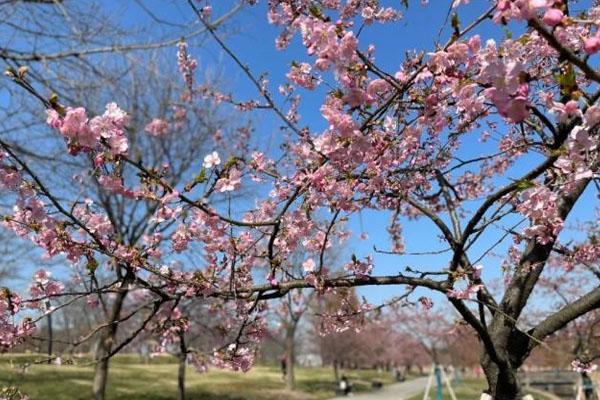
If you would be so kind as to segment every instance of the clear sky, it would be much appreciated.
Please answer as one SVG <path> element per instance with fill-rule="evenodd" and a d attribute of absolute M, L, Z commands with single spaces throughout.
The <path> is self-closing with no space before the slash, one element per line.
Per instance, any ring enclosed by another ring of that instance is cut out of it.
<path fill-rule="evenodd" d="M 309 60 L 297 37 L 286 51 L 276 51 L 274 43 L 280 29 L 268 24 L 266 18 L 266 0 L 259 0 L 258 5 L 244 8 L 227 23 L 222 33 L 227 43 L 256 76 L 268 71 L 272 91 L 276 92 L 277 85 L 285 82 L 285 76 L 292 61 Z M 376 24 L 364 30 L 360 37 L 361 48 L 365 49 L 368 42 L 376 45 L 376 62 L 390 73 L 396 71 L 405 57 L 405 51 L 413 49 L 431 51 L 438 36 L 438 32 L 446 19 L 450 1 L 431 0 L 429 6 L 422 6 L 419 1 L 410 1 L 410 6 L 401 21 L 383 26 Z M 257 98 L 256 90 L 241 72 L 211 39 L 204 37 L 190 41 L 190 53 L 200 61 L 199 77 L 206 71 L 221 71 L 220 75 L 227 90 L 235 94 L 236 99 L 245 100 Z M 356 235 L 348 245 L 348 252 L 354 252 L 360 257 L 373 253 L 373 245 L 381 249 L 389 249 L 389 238 L 386 231 L 389 215 L 381 212 L 367 211 L 350 220 L 350 226 Z M 375 274 L 392 274 L 402 271 L 405 266 L 411 266 L 430 271 L 447 265 L 449 255 L 412 257 L 375 255 L 376 265 Z M 443 244 L 439 239 L 439 233 L 430 222 L 420 221 L 405 223 L 403 229 L 408 251 L 427 251 L 444 249 Z M 159 18 L 177 24 L 185 23 L 189 31 L 199 28 L 186 1 L 147 0 L 143 4 Z M 300 111 L 302 118 L 300 125 L 308 125 L 312 132 L 318 132 L 327 127 L 319 110 L 324 88 L 313 93 L 300 91 L 304 99 Z M 120 2 L 105 0 L 106 8 L 125 24 L 148 26 L 149 16 L 134 1 Z M 255 143 L 272 142 L 274 149 L 278 141 L 280 121 L 269 111 L 261 111 L 253 114 L 256 130 Z M 474 0 L 470 4 L 457 9 L 460 21 L 465 25 L 489 7 L 490 1 Z M 374 302 L 380 302 L 400 292 L 394 287 L 361 288 L 361 293 Z M 485 277 L 500 277 L 500 258 L 489 257 L 483 260 Z M 590 192 L 570 220 L 585 219 L 586 213 L 598 203 Z M 499 38 L 503 35 L 502 28 L 487 23 L 473 32 L 481 34 L 484 39 Z M 172 38 L 181 35 L 181 27 L 156 26 L 156 36 Z M 218 16 L 231 9 L 236 2 L 229 0 L 213 0 L 214 15 Z M 492 148 L 493 143 L 484 145 L 475 140 L 464 151 L 472 155 L 476 155 Z M 482 240 L 480 245 L 473 248 L 471 258 L 475 258 L 497 238 L 492 234 Z M 449 36 L 450 27 L 446 26 L 441 35 L 441 42 L 445 42 Z M 356 237 L 363 231 L 369 234 L 368 240 L 360 240 Z M 508 242 L 498 247 L 497 253 L 504 255 Z M 399 5 L 397 1 L 382 1 L 383 5 Z M 174 66 L 173 79 L 180 79 Z M 173 48 L 173 61 L 177 51 Z M 150 35 L 149 40 L 156 39 Z"/>
<path fill-rule="evenodd" d="M 412 1 L 402 20 L 396 23 L 384 25 L 375 24 L 362 31 L 360 41 L 363 50 L 370 42 L 376 45 L 376 62 L 390 73 L 396 71 L 404 58 L 407 50 L 418 50 L 431 51 L 435 44 L 445 42 L 451 34 L 448 21 L 438 41 L 438 33 L 448 15 L 449 1 L 432 0 L 428 6 L 422 6 L 419 1 Z M 279 29 L 266 22 L 266 1 L 260 0 L 257 6 L 247 7 L 233 18 L 233 23 L 226 26 L 226 42 L 255 75 L 268 72 L 272 91 L 284 81 L 291 62 L 308 60 L 303 47 L 296 36 L 289 48 L 282 52 L 276 50 L 274 45 Z M 375 254 L 375 274 L 394 274 L 409 266 L 425 270 L 434 270 L 447 265 L 449 255 L 431 256 L 387 256 L 373 253 L 373 246 L 383 249 L 389 248 L 389 238 L 386 230 L 389 214 L 376 211 L 367 211 L 349 221 L 355 235 L 348 244 L 348 253 L 353 252 L 360 256 Z M 233 65 L 217 46 L 208 42 L 201 48 L 191 48 L 191 52 L 198 56 L 201 66 L 219 65 L 223 68 L 227 86 L 240 98 L 256 98 L 256 92 L 237 66 Z M 414 222 L 405 222 L 403 229 L 408 251 L 416 252 L 444 249 L 444 245 L 439 238 L 439 231 L 428 221 L 422 219 Z M 327 126 L 319 111 L 323 92 L 317 89 L 316 93 L 300 91 L 304 99 L 299 113 L 304 117 L 299 125 L 308 125 L 313 132 L 319 132 Z M 278 135 L 277 127 L 281 124 L 272 113 L 262 112 L 256 115 L 257 138 L 262 139 Z M 473 1 L 469 5 L 458 8 L 459 19 L 464 26 L 485 11 L 491 4 L 487 1 Z M 193 18 L 185 1 L 175 3 L 162 3 L 163 16 L 176 21 Z M 398 287 L 372 287 L 359 289 L 372 302 L 381 302 L 398 293 Z M 590 190 L 567 222 L 572 223 L 578 219 L 587 220 L 591 207 L 598 204 Z M 504 34 L 503 28 L 486 22 L 472 32 L 486 39 L 500 39 Z M 471 259 L 475 259 L 493 243 L 497 240 L 500 231 L 496 230 L 483 237 L 471 251 Z M 484 278 L 501 277 L 500 265 L 501 258 L 492 256 L 484 258 Z M 462 151 L 472 156 L 491 151 L 495 143 L 483 144 L 475 140 Z M 212 1 L 216 17 L 232 7 L 233 1 Z M 503 257 L 510 243 L 510 238 L 493 252 Z M 521 174 L 524 167 L 536 164 L 532 156 L 531 163 L 512 170 L 513 178 Z M 368 240 L 359 240 L 358 236 L 363 231 L 369 234 Z M 398 5 L 398 1 L 383 1 L 382 5 Z M 517 34 L 522 28 L 510 26 Z M 569 238 L 574 236 L 569 233 L 565 237 Z"/>

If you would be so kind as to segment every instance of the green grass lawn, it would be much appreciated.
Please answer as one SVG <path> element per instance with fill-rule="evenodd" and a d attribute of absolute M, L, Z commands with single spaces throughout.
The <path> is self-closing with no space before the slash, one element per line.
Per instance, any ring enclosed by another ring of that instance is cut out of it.
<path fill-rule="evenodd" d="M 458 400 L 479 400 L 482 392 L 487 386 L 483 379 L 465 379 L 459 384 L 452 383 L 453 389 Z M 545 400 L 548 398 L 537 393 L 531 393 L 536 400 Z M 447 390 L 445 388 L 443 394 L 443 400 L 452 400 Z M 430 391 L 429 398 L 433 400 L 436 396 L 435 387 Z M 420 394 L 409 399 L 410 400 L 423 400 L 423 394 Z"/>
<path fill-rule="evenodd" d="M 199 374 L 190 366 L 187 371 L 186 386 L 189 400 L 271 400 L 284 399 L 299 400 L 326 399 L 333 396 L 334 384 L 333 370 L 329 368 L 297 368 L 296 376 L 298 389 L 295 393 L 286 392 L 280 371 L 277 367 L 258 366 L 245 374 L 213 369 L 207 373 Z M 90 398 L 93 367 L 89 366 L 56 365 L 33 365 L 24 373 L 13 367 L 20 362 L 36 360 L 36 357 L 28 356 L 13 357 L 13 366 L 9 362 L 10 355 L 0 356 L 0 386 L 16 386 L 33 400 L 86 400 Z M 170 400 L 176 398 L 177 365 L 164 358 L 149 364 L 140 364 L 137 356 L 131 357 L 126 355 L 117 357 L 111 366 L 108 391 L 108 400 Z M 372 380 L 378 380 L 386 384 L 392 382 L 391 374 L 385 372 L 380 374 L 373 370 L 352 370 L 343 372 L 351 379 L 356 391 L 369 390 Z"/>

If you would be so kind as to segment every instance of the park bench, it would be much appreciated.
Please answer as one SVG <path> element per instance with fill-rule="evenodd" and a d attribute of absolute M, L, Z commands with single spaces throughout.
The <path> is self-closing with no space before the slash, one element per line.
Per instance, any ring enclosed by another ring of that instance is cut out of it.
<path fill-rule="evenodd" d="M 571 399 L 573 398 L 578 375 L 572 371 L 554 370 L 550 371 L 539 371 L 531 372 L 528 374 L 520 373 L 520 377 L 527 387 L 551 393 L 560 398 L 567 399 Z"/>
<path fill-rule="evenodd" d="M 381 381 L 375 380 L 371 382 L 371 387 L 374 389 L 381 389 L 383 387 L 383 383 Z"/>

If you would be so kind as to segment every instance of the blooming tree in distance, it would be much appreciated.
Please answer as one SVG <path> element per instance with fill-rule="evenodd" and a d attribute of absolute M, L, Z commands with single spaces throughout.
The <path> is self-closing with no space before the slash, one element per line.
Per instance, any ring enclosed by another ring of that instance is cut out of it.
<path fill-rule="evenodd" d="M 213 365 L 246 371 L 252 366 L 255 349 L 265 331 L 268 301 L 304 287 L 323 293 L 346 287 L 391 285 L 399 287 L 400 300 L 431 307 L 431 299 L 422 289 L 439 293 L 477 333 L 480 343 L 480 359 L 488 384 L 487 393 L 495 399 L 516 399 L 522 396 L 517 369 L 548 336 L 600 306 L 599 281 L 586 282 L 585 290 L 526 330 L 520 323 L 527 301 L 534 292 L 551 256 L 558 252 L 571 261 L 563 264 L 565 275 L 584 266 L 597 270 L 600 249 L 593 235 L 570 240 L 565 223 L 574 210 L 583 208 L 584 217 L 595 223 L 593 198 L 598 188 L 599 71 L 595 54 L 600 50 L 600 8 L 595 2 L 560 0 L 497 0 L 478 16 L 463 22 L 460 13 L 474 5 L 467 0 L 453 0 L 448 6 L 449 39 L 425 50 L 396 49 L 398 67 L 390 71 L 377 64 L 377 43 L 360 38 L 376 24 L 401 24 L 404 7 L 420 7 L 423 13 L 441 5 L 371 0 L 268 0 L 267 21 L 281 30 L 274 45 L 283 52 L 297 36 L 306 50 L 306 61 L 292 63 L 278 91 L 273 91 L 268 80 L 254 74 L 213 28 L 211 6 L 188 0 L 189 7 L 226 54 L 257 89 L 257 99 L 244 102 L 195 82 L 197 64 L 188 45 L 180 43 L 177 61 L 185 88 L 182 101 L 191 102 L 200 97 L 231 104 L 243 113 L 263 110 L 279 120 L 285 133 L 281 155 L 259 150 L 223 157 L 217 149 L 206 156 L 198 173 L 179 186 L 169 185 L 167 160 L 152 164 L 129 153 L 128 114 L 114 98 L 100 115 L 90 115 L 83 104 L 65 104 L 28 84 L 26 68 L 10 69 L 6 75 L 45 104 L 48 124 L 63 141 L 66 153 L 88 160 L 89 171 L 108 193 L 157 205 L 143 245 L 125 245 L 116 234 L 108 216 L 84 199 L 65 199 L 51 189 L 5 140 L 1 139 L 0 187 L 15 207 L 4 215 L 4 226 L 41 247 L 50 256 L 62 255 L 73 264 L 86 265 L 91 277 L 101 267 L 118 270 L 118 281 L 78 293 L 62 292 L 63 285 L 46 272 L 37 272 L 29 294 L 6 288 L 0 293 L 0 345 L 8 349 L 35 331 L 31 317 L 19 317 L 22 309 L 40 307 L 44 299 L 86 297 L 139 290 L 136 301 L 152 305 L 136 334 L 187 298 L 211 298 L 229 319 L 229 342 L 208 356 Z M 353 236 L 346 222 L 365 210 L 389 217 L 386 242 L 377 244 L 378 251 L 397 256 L 397 272 L 377 275 L 376 254 L 347 255 L 343 274 L 333 274 L 323 258 L 326 251 Z M 404 240 L 414 219 L 434 226 L 446 256 L 445 265 L 415 265 L 403 270 L 402 258 L 411 253 Z M 491 252 L 506 248 L 503 292 L 494 296 L 486 285 L 485 272 L 496 266 L 479 264 Z M 328 126 L 315 131 L 300 119 L 301 92 L 321 93 L 319 109 Z M 324 330 L 350 325 L 374 307 L 362 301 L 353 311 L 325 319 Z M 170 134 L 164 120 L 148 120 L 147 134 L 155 138 Z M 181 266 L 188 249 L 201 247 L 203 261 L 192 268 Z M 254 201 L 222 201 L 246 189 L 253 189 Z M 175 341 L 185 323 L 164 331 L 165 341 Z M 300 268 L 287 256 L 300 252 L 308 255 Z M 112 343 L 107 358 L 124 347 L 125 343 Z M 588 359 L 576 360 L 578 369 L 593 368 Z M 250 0 L 244 6 L 261 7 Z M 179 311 L 172 318 L 186 318 Z"/>

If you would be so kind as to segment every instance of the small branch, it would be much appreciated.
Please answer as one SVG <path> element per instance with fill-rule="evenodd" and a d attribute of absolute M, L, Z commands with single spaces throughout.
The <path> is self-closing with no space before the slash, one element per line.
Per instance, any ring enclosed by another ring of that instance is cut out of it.
<path fill-rule="evenodd" d="M 533 18 L 528 21 L 529 25 L 535 30 L 559 53 L 561 57 L 567 60 L 579 68 L 584 73 L 587 78 L 599 83 L 600 83 L 600 74 L 597 70 L 590 66 L 569 49 L 559 42 L 552 32 L 542 25 L 537 18 Z"/>

